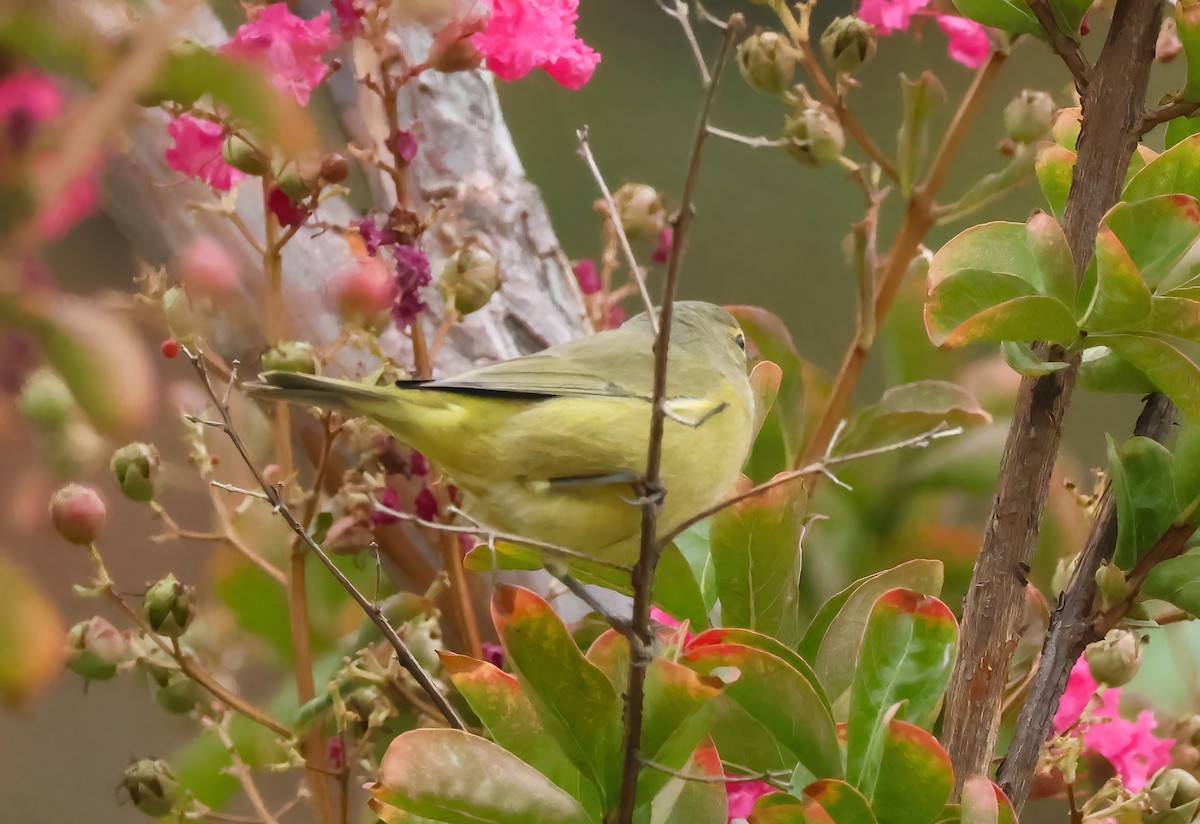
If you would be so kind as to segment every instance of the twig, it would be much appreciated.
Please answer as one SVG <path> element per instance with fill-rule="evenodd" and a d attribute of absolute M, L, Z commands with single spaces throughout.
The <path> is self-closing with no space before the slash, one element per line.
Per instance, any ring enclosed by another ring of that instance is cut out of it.
<path fill-rule="evenodd" d="M 681 0 L 656 0 L 658 7 L 678 22 L 685 36 L 701 77 L 703 85 L 707 87 L 711 82 L 710 72 L 691 23 L 687 5 Z"/>
<path fill-rule="evenodd" d="M 285 574 L 246 544 L 237 533 L 229 513 L 214 495 L 213 500 L 215 510 L 222 527 L 222 532 L 200 532 L 183 528 L 168 512 L 155 502 L 151 502 L 155 512 L 169 530 L 169 534 L 161 537 L 175 537 L 187 540 L 210 541 L 225 543 L 243 556 L 280 585 L 286 586 L 287 580 Z"/>
<path fill-rule="evenodd" d="M 219 720 L 211 725 L 219 739 L 230 755 L 230 770 L 238 780 L 253 809 L 264 824 L 279 824 L 278 820 L 269 810 L 254 780 L 252 773 L 238 753 L 223 721 Z"/>
<path fill-rule="evenodd" d="M 642 515 L 639 557 L 632 574 L 633 604 L 630 633 L 631 659 L 625 701 L 621 792 L 617 809 L 616 824 L 631 824 L 636 803 L 637 778 L 639 773 L 645 679 L 650 657 L 651 635 L 649 621 L 654 575 L 664 545 L 657 540 L 657 518 L 663 495 L 660 475 L 666 414 L 664 409 L 673 304 L 687 232 L 694 212 L 693 200 L 705 142 L 709 136 L 708 123 L 719 80 L 735 36 L 742 27 L 742 15 L 734 14 L 729 19 L 704 92 L 681 198 L 681 208 L 673 220 L 674 238 L 668 260 L 654 351 L 655 356 L 650 429 L 645 472 L 640 483 Z"/>
<path fill-rule="evenodd" d="M 659 772 L 688 781 L 699 783 L 725 783 L 766 782 L 777 789 L 784 790 L 789 789 L 792 771 L 788 770 L 765 771 L 749 773 L 744 775 L 700 775 L 676 769 L 649 759 L 640 759 L 643 765 Z"/>
<path fill-rule="evenodd" d="M 1051 47 L 1062 60 L 1075 79 L 1076 89 L 1082 94 L 1088 85 L 1092 69 L 1082 52 L 1079 43 L 1072 37 L 1061 30 L 1048 3 L 1044 0 L 1030 0 L 1028 5 L 1049 38 Z"/>
<path fill-rule="evenodd" d="M 753 148 L 761 148 L 784 147 L 792 143 L 791 138 L 770 138 L 763 136 L 750 136 L 726 130 L 710 125 L 708 129 L 709 134 L 716 137 L 749 146 Z"/>
<path fill-rule="evenodd" d="M 400 663 L 428 695 L 450 725 L 457 729 L 465 729 L 466 725 L 455 709 L 442 694 L 376 605 L 363 595 L 333 562 L 322 548 L 308 533 L 290 511 L 276 487 L 268 482 L 251 459 L 233 423 L 228 406 L 218 397 L 210 380 L 203 359 L 186 347 L 185 352 L 210 398 L 214 403 L 224 423 L 222 428 L 251 472 L 274 509 L 300 539 L 316 556 L 378 628 L 392 647 Z"/>
<path fill-rule="evenodd" d="M 1200 107 L 1200 102 L 1195 102 L 1182 99 L 1176 99 L 1148 111 L 1143 115 L 1139 129 L 1139 134 L 1144 135 L 1158 125 L 1178 117 L 1192 117 Z"/>
<path fill-rule="evenodd" d="M 584 160 L 602 194 L 607 212 L 607 218 L 618 238 L 629 267 L 631 276 L 635 283 L 649 314 L 653 330 L 657 333 L 659 321 L 655 314 L 653 302 L 647 287 L 644 273 L 637 260 L 620 219 L 619 213 L 613 197 L 598 167 L 588 139 L 588 127 L 584 126 L 576 132 L 579 145 L 579 154 Z"/>

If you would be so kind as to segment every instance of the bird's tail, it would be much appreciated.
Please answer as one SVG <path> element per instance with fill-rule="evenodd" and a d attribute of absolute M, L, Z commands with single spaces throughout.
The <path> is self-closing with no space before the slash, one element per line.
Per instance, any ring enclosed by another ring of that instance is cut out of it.
<path fill-rule="evenodd" d="M 259 381 L 245 384 L 244 388 L 251 394 L 261 398 L 301 404 L 309 404 L 326 409 L 347 409 L 359 411 L 363 405 L 386 399 L 396 391 L 392 387 L 372 386 L 357 382 L 286 371 L 269 371 L 259 375 Z"/>

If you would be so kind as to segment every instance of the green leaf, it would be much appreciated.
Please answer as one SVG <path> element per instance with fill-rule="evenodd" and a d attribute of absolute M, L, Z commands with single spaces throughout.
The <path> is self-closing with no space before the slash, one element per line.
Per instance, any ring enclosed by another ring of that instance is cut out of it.
<path fill-rule="evenodd" d="M 960 815 L 962 824 L 1017 824 L 1017 819 L 1010 802 L 998 786 L 984 776 L 976 775 L 967 779 L 963 786 Z"/>
<path fill-rule="evenodd" d="M 1045 144 L 1039 152 L 1035 167 L 1035 173 L 1042 192 L 1055 217 L 1062 220 L 1070 190 L 1076 156 L 1074 151 L 1055 144 Z"/>
<path fill-rule="evenodd" d="M 1181 194 L 1168 194 L 1140 201 L 1119 203 L 1106 214 L 1103 221 L 1128 253 L 1143 281 L 1152 289 L 1157 289 L 1166 274 L 1172 270 L 1200 236 L 1200 205 L 1194 197 Z"/>
<path fill-rule="evenodd" d="M 725 682 L 725 696 L 736 703 L 757 721 L 767 727 L 781 744 L 788 748 L 805 768 L 816 776 L 840 776 L 842 771 L 834 722 L 815 687 L 799 672 L 780 658 L 758 649 L 740 644 L 727 643 L 685 648 L 681 661 L 702 675 L 713 675 L 715 671 L 733 667 L 738 671 L 735 680 Z"/>
<path fill-rule="evenodd" d="M 750 824 L 827 824 L 827 817 L 815 821 L 806 816 L 803 801 L 786 793 L 778 792 L 760 796 L 756 801 L 752 812 L 748 820 Z"/>
<path fill-rule="evenodd" d="M 1187 417 L 1194 421 L 1200 421 L 1200 369 L 1197 365 L 1200 354 L 1200 347 L 1178 338 L 1143 332 L 1094 336 L 1089 341 L 1090 345 L 1107 346 L 1141 372 L 1161 391 L 1169 397 Z"/>
<path fill-rule="evenodd" d="M 954 780 L 953 769 L 948 755 L 931 733 L 905 721 L 893 720 L 887 726 L 883 743 L 879 774 L 873 793 L 864 793 L 869 799 L 880 824 L 930 824 L 938 819 L 950 795 Z"/>
<path fill-rule="evenodd" d="M 461 730 L 428 728 L 408 731 L 391 742 L 380 764 L 379 781 L 370 788 L 372 795 L 381 802 L 409 813 L 450 824 L 527 824 L 533 820 L 547 824 L 584 824 L 592 820 L 581 805 L 539 772 L 496 744 Z"/>
<path fill-rule="evenodd" d="M 691 762 L 682 772 L 699 780 L 692 780 L 682 777 L 673 777 L 652 801 L 650 824 L 675 824 L 680 821 L 695 824 L 725 824 L 728 820 L 728 799 L 724 783 L 712 779 L 723 777 L 724 773 L 717 750 L 710 745 L 698 748 Z"/>
<path fill-rule="evenodd" d="M 824 707 L 831 712 L 831 706 L 815 673 L 807 662 L 796 652 L 773 637 L 747 629 L 734 627 L 710 629 L 694 636 L 686 643 L 690 648 L 731 643 L 749 646 L 780 658 L 798 671 L 814 688 Z"/>
<path fill-rule="evenodd" d="M 1200 616 L 1200 552 L 1194 550 L 1186 554 L 1160 562 L 1151 569 L 1142 587 L 1142 592 L 1147 596 L 1165 601 L 1195 616 Z"/>
<path fill-rule="evenodd" d="M 1165 447 L 1150 438 L 1134 437 L 1124 443 L 1119 450 L 1110 435 L 1107 439 L 1109 473 L 1117 510 L 1118 537 L 1114 560 L 1119 567 L 1128 571 L 1161 536 L 1178 514 L 1174 484 L 1173 461 L 1171 454 Z"/>
<path fill-rule="evenodd" d="M 1164 143 L 1165 149 L 1169 149 L 1191 136 L 1200 133 L 1200 116 L 1193 117 L 1177 117 L 1168 121 L 1165 132 Z"/>
<path fill-rule="evenodd" d="M 1122 199 L 1128 201 L 1139 201 L 1161 195 L 1176 193 L 1200 198 L 1200 135 L 1195 135 L 1177 143 L 1148 164 L 1127 183 L 1122 194 Z"/>
<path fill-rule="evenodd" d="M 1062 234 L 1054 220 L 1043 214 L 1042 219 L 1031 219 L 1030 225 L 1008 222 L 985 223 L 965 230 L 941 247 L 931 261 L 927 280 L 930 287 L 936 287 L 952 276 L 966 271 L 980 271 L 1013 276 L 1026 282 L 1033 289 L 1021 290 L 1018 294 L 1041 294 L 1056 297 L 1065 302 L 1073 301 L 1075 292 L 1075 278 L 1068 248 L 1065 263 L 1057 234 Z"/>
<path fill-rule="evenodd" d="M 706 612 L 712 609 L 718 599 L 715 568 L 710 549 L 710 520 L 706 519 L 690 527 L 674 539 L 673 543 L 682 554 L 691 569 L 692 575 L 699 585 Z"/>
<path fill-rule="evenodd" d="M 1079 334 L 1070 309 L 1058 299 L 1035 294 L 1033 287 L 1020 277 L 979 270 L 964 270 L 952 275 L 932 288 L 926 302 L 925 317 L 928 336 L 935 345 L 953 347 L 980 340 L 1000 342 L 1006 340 L 1024 341 L 1045 340 L 1062 343 L 1072 343 Z"/>
<path fill-rule="evenodd" d="M 1073 303 L 1077 289 L 1075 262 L 1063 228 L 1051 215 L 1038 211 L 1026 222 L 1026 233 L 1028 246 L 1035 260 L 1041 279 L 1031 282 L 1042 293 L 1058 299 L 1068 305 Z"/>
<path fill-rule="evenodd" d="M 1168 294 L 1152 298 L 1150 315 L 1139 325 L 1143 331 L 1183 338 L 1195 342 L 1200 342 L 1200 301 Z"/>
<path fill-rule="evenodd" d="M 1101 392 L 1145 394 L 1156 391 L 1155 385 L 1139 370 L 1107 346 L 1093 346 L 1082 351 L 1078 377 L 1079 385 L 1091 391 Z"/>
<path fill-rule="evenodd" d="M 926 149 L 927 137 L 927 120 L 934 110 L 945 103 L 946 94 L 943 86 L 932 72 L 924 71 L 915 82 L 902 73 L 900 77 L 903 108 L 903 116 L 898 138 L 898 163 L 901 191 L 907 198 L 920 171 L 921 162 Z"/>
<path fill-rule="evenodd" d="M 752 394 L 754 398 L 753 432 L 756 439 L 779 393 L 783 378 L 782 368 L 770 360 L 762 360 L 754 365 L 749 376 Z"/>
<path fill-rule="evenodd" d="M 774 736 L 774 722 L 764 725 L 726 694 L 714 700 L 714 715 L 710 734 L 723 759 L 755 772 L 788 771 L 796 768 L 798 758 Z"/>
<path fill-rule="evenodd" d="M 507 656 L 545 728 L 558 742 L 572 762 L 595 782 L 605 805 L 616 797 L 620 784 L 618 755 L 621 739 L 620 702 L 609 679 L 579 651 L 560 619 L 547 602 L 529 590 L 501 584 L 492 599 L 492 616 Z"/>
<path fill-rule="evenodd" d="M 1063 361 L 1043 361 L 1034 352 L 1030 344 L 1011 341 L 1004 341 L 1001 345 L 1003 354 L 1006 362 L 1016 373 L 1028 377 L 1041 377 L 1066 368 L 1071 364 Z"/>
<path fill-rule="evenodd" d="M 906 589 L 893 589 L 878 597 L 869 616 L 851 689 L 847 752 L 847 779 L 867 795 L 873 795 L 879 772 L 889 721 L 894 718 L 928 729 L 932 724 L 950 673 L 957 647 L 958 629 L 952 613 L 940 600 Z"/>
<path fill-rule="evenodd" d="M 1149 315 L 1151 307 L 1151 292 L 1139 273 L 1137 266 L 1111 229 L 1102 226 L 1098 232 L 1093 260 L 1081 285 L 1077 307 L 1079 326 L 1091 332 L 1116 331 L 1129 328 Z"/>
<path fill-rule="evenodd" d="M 541 773 L 582 803 L 590 812 L 599 813 L 599 796 L 595 783 L 583 776 L 578 767 L 572 764 L 553 736 L 548 733 L 517 678 L 486 662 L 444 651 L 439 654 L 447 675 L 496 743 Z"/>
<path fill-rule="evenodd" d="M 723 684 L 716 678 L 702 678 L 694 670 L 657 656 L 651 662 L 646 678 L 641 753 L 657 764 L 681 771 L 690 761 L 694 752 L 707 736 L 713 715 L 712 700 L 722 693 Z M 669 782 L 671 775 L 659 769 L 644 766 L 639 773 L 637 795 L 641 804 L 655 797 Z"/>
<path fill-rule="evenodd" d="M 1028 34 L 1038 36 L 1044 36 L 1041 26 L 1026 3 L 1019 0 L 954 0 L 954 5 L 963 15 L 984 25 L 1002 30 L 1012 34 Z"/>
<path fill-rule="evenodd" d="M 840 441 L 839 452 L 845 453 L 896 442 L 928 432 L 940 424 L 950 427 L 969 428 L 990 423 L 993 418 L 966 389 L 950 382 L 935 380 L 924 380 L 887 389 L 878 403 L 865 409 L 856 416 Z"/>
<path fill-rule="evenodd" d="M 1182 514 L 1200 498 L 1200 427 L 1185 419 L 1182 424 L 1173 449 L 1174 463 L 1174 478 L 1177 502 Z M 1191 517 L 1191 523 L 1197 523 L 1200 518 L 1200 512 L 1194 512 Z"/>
<path fill-rule="evenodd" d="M 652 602 L 679 620 L 688 620 L 694 629 L 701 630 L 708 626 L 708 605 L 689 561 L 674 542 L 663 549 L 652 591 Z M 627 576 L 622 583 L 628 581 Z"/>
<path fill-rule="evenodd" d="M 836 707 L 839 698 L 850 687 L 869 614 L 877 598 L 885 592 L 898 587 L 911 589 L 926 595 L 936 596 L 940 593 L 943 580 L 943 568 L 940 560 L 912 560 L 854 582 L 824 604 L 812 621 L 797 650 L 813 666 L 826 693 Z"/>
<path fill-rule="evenodd" d="M 522 570 L 526 571 L 543 569 L 544 564 L 541 556 L 535 549 L 506 541 L 496 540 L 490 544 L 482 543 L 476 546 L 464 556 L 464 568 L 472 571 L 491 572 L 502 570 Z"/>
<path fill-rule="evenodd" d="M 770 434 L 780 438 L 783 444 L 785 465 L 790 467 L 796 460 L 802 447 L 801 439 L 804 431 L 805 387 L 803 377 L 805 366 L 785 325 L 776 315 L 760 307 L 739 305 L 725 307 L 738 321 L 747 337 L 763 358 L 778 365 L 782 373 L 776 398 L 763 426 L 763 436 Z"/>
<path fill-rule="evenodd" d="M 1070 38 L 1074 40 L 1078 40 L 1083 19 L 1091 5 L 1090 0 L 1050 0 L 1049 5 L 1060 30 Z"/>
<path fill-rule="evenodd" d="M 41 590 L 24 570 L 0 555 L 0 704 L 12 707 L 24 706 L 45 688 L 62 670 L 67 643 L 66 630 L 61 617 Z"/>
<path fill-rule="evenodd" d="M 723 624 L 744 626 L 775 637 L 790 645 L 796 643 L 800 636 L 798 617 L 799 584 L 802 556 L 800 542 L 802 534 L 805 497 L 803 483 L 783 483 L 724 509 L 712 517 L 710 539 Z M 750 487 L 744 477 L 738 492 Z"/>
<path fill-rule="evenodd" d="M 1187 67 L 1186 83 L 1181 96 L 1188 100 L 1200 99 L 1200 11 L 1193 6 L 1177 7 L 1174 11 L 1178 34 L 1185 54 Z"/>
<path fill-rule="evenodd" d="M 844 781 L 833 779 L 825 779 L 812 783 L 803 790 L 805 814 L 810 821 L 834 824 L 876 824 L 876 819 L 867 801 L 859 791 Z"/>

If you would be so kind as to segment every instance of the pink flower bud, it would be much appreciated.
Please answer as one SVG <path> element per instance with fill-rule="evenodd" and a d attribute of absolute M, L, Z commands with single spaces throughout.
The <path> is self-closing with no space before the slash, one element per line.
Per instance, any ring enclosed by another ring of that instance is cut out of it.
<path fill-rule="evenodd" d="M 104 501 L 94 489 L 78 484 L 68 484 L 57 491 L 51 499 L 49 508 L 54 525 L 59 534 L 69 542 L 80 545 L 88 545 L 98 537 L 105 524 L 107 512 Z"/>
<path fill-rule="evenodd" d="M 333 292 L 339 314 L 345 322 L 359 324 L 374 331 L 379 331 L 386 327 L 390 319 L 391 310 L 396 301 L 398 289 L 396 279 L 391 275 L 385 262 L 378 257 L 364 257 L 358 259 L 355 264 L 338 275 L 333 285 Z"/>
<path fill-rule="evenodd" d="M 184 251 L 181 261 L 182 282 L 189 296 L 193 299 L 207 298 L 215 301 L 227 297 L 237 288 L 239 279 L 237 262 L 222 244 L 208 236 L 200 236 Z"/>

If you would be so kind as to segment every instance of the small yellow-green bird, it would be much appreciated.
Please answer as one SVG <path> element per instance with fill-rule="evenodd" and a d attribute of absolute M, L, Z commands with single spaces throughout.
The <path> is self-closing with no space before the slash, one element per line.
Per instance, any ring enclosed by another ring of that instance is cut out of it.
<path fill-rule="evenodd" d="M 266 372 L 253 390 L 262 395 L 325 408 L 343 408 L 376 421 L 399 440 L 430 457 L 465 494 L 464 511 L 492 529 L 571 549 L 607 561 L 626 564 L 637 558 L 642 510 L 632 503 L 634 484 L 645 472 L 649 439 L 655 336 L 649 315 L 643 312 L 616 329 L 551 347 L 538 353 L 469 370 L 452 378 L 377 386 L 289 372 Z M 752 445 L 754 413 L 744 336 L 736 320 L 722 308 L 705 302 L 676 302 L 669 352 L 661 476 L 666 495 L 658 523 L 661 534 L 719 501 L 736 480 Z"/>

